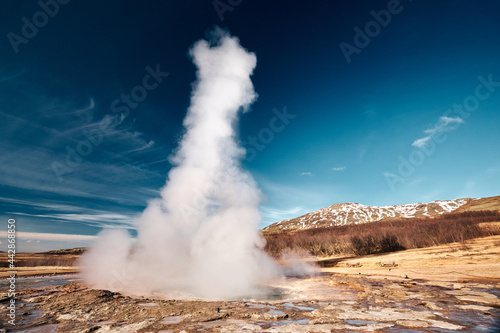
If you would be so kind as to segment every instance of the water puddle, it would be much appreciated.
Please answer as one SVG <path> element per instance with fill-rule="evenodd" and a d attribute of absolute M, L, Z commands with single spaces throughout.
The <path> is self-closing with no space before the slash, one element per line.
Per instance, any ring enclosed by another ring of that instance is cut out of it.
<path fill-rule="evenodd" d="M 345 320 L 343 321 L 351 325 L 360 326 L 376 324 L 379 324 L 379 322 L 368 321 L 360 320 Z"/>
<path fill-rule="evenodd" d="M 294 303 L 288 302 L 287 303 L 283 303 L 282 306 L 284 306 L 290 309 L 304 311 L 312 311 L 317 309 L 317 308 L 300 305 L 294 305 Z"/>
<path fill-rule="evenodd" d="M 267 308 L 276 309 L 276 307 L 271 305 L 262 304 L 258 303 L 245 303 L 245 307 L 246 306 L 252 309 L 263 309 Z"/>
<path fill-rule="evenodd" d="M 285 319 L 287 320 L 275 321 L 261 322 L 258 324 L 274 327 L 283 326 L 291 324 L 306 325 L 307 325 L 311 322 L 310 321 L 309 319 L 297 319 L 299 320 Z"/>
<path fill-rule="evenodd" d="M 489 315 L 485 315 L 485 313 L 483 310 L 479 311 L 475 310 L 469 311 L 454 311 L 447 314 L 447 317 L 455 322 L 459 323 L 464 326 L 472 328 L 472 331 L 477 332 L 493 332 L 492 327 L 495 327 L 500 317 L 500 309 L 490 308 L 492 309 L 488 311 Z"/>
<path fill-rule="evenodd" d="M 285 314 L 284 312 L 277 310 L 269 310 L 267 313 L 271 315 L 280 316 L 284 316 Z"/>
<path fill-rule="evenodd" d="M 250 296 L 245 296 L 236 300 L 245 301 L 255 302 L 262 301 L 280 301 L 290 299 L 291 295 L 289 290 L 285 288 L 276 286 L 265 286 L 258 291 L 254 294 Z"/>
<path fill-rule="evenodd" d="M 43 313 L 43 311 L 39 310 L 30 310 L 28 314 L 29 315 L 20 315 L 21 319 L 17 324 L 20 326 L 30 325 L 31 324 L 41 317 L 42 317 Z M 23 310 L 24 313 L 27 309 L 28 310 L 26 306 Z"/>
<path fill-rule="evenodd" d="M 50 275 L 46 276 L 26 277 L 17 277 L 16 282 L 18 286 L 23 286 L 24 288 L 43 289 L 47 289 L 51 287 L 66 285 L 82 281 L 74 274 L 68 274 L 66 275 L 55 275 L 57 276 Z M 7 279 L 2 279 L 0 282 L 0 286 L 5 285 L 9 283 Z"/>

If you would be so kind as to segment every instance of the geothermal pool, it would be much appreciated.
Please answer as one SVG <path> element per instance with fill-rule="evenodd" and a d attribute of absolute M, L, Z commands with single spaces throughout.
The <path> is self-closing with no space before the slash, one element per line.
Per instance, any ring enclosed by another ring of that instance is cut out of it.
<path fill-rule="evenodd" d="M 500 316 L 499 284 L 490 283 L 472 283 L 464 284 L 422 281 L 401 278 L 391 280 L 363 277 L 349 277 L 325 274 L 315 277 L 303 279 L 285 279 L 265 288 L 269 294 L 251 295 L 242 299 L 210 301 L 191 298 L 168 299 L 160 295 L 133 297 L 107 291 L 89 289 L 80 283 L 78 277 L 73 275 L 24 278 L 17 280 L 19 293 L 16 315 L 18 332 L 73 332 L 88 330 L 95 332 L 134 332 L 140 330 L 146 332 L 323 332 L 492 332 Z M 3 324 L 5 329 L 10 330 L 10 326 Z M 5 302 L 5 295 L 0 299 Z M 3 307 L 2 316 L 6 315 Z"/>

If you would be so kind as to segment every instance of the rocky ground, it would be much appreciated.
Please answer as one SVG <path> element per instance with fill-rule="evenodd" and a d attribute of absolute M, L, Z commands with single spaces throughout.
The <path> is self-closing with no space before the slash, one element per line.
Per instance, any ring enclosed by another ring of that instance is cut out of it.
<path fill-rule="evenodd" d="M 322 268 L 322 275 L 305 279 L 286 279 L 270 286 L 264 296 L 228 301 L 204 301 L 193 299 L 164 299 L 149 297 L 135 297 L 103 290 L 92 290 L 83 285 L 76 275 L 52 275 L 59 272 L 76 271 L 76 267 L 59 267 L 58 272 L 42 267 L 33 267 L 27 274 L 52 274 L 44 276 L 21 277 L 16 280 L 16 326 L 8 325 L 8 279 L 0 279 L 0 332 L 142 332 L 400 332 L 500 332 L 493 329 L 500 324 L 500 236 L 492 236 L 458 244 L 352 258 L 337 257 L 314 259 Z M 387 263 L 389 267 L 381 267 L 380 263 Z"/>
<path fill-rule="evenodd" d="M 492 332 L 500 316 L 500 282 L 480 283 L 474 282 L 462 283 L 434 282 L 403 277 L 390 279 L 375 279 L 365 276 L 348 276 L 324 272 L 321 276 L 305 279 L 288 279 L 274 285 L 274 293 L 266 300 L 205 301 L 197 300 L 165 300 L 154 298 L 134 298 L 104 290 L 88 289 L 74 276 L 39 277 L 18 279 L 18 289 L 22 292 L 18 295 L 15 328 L 8 324 L 6 316 L 9 299 L 5 293 L 0 296 L 2 304 L 1 316 L 4 330 L 8 332 L 213 332 L 469 332 Z"/>

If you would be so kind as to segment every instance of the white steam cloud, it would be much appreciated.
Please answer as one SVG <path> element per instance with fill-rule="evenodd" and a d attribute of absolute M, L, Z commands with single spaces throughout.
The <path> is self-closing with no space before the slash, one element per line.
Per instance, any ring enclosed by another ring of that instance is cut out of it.
<path fill-rule="evenodd" d="M 193 87 L 191 102 L 184 123 L 186 131 L 172 160 L 175 165 L 169 173 L 167 183 L 161 191 L 161 198 L 151 202 L 137 221 L 138 238 L 134 240 L 123 230 L 108 230 L 102 233 L 100 239 L 81 259 L 84 281 L 95 287 L 134 293 L 194 296 L 208 298 L 225 298 L 242 296 L 254 293 L 258 287 L 270 279 L 281 274 L 281 270 L 263 251 L 265 242 L 258 228 L 260 217 L 258 209 L 261 194 L 250 174 L 241 170 L 240 161 L 246 152 L 237 145 L 235 127 L 239 112 L 247 110 L 256 97 L 250 77 L 256 65 L 256 56 L 241 47 L 238 40 L 217 28 L 213 33 L 215 43 L 211 44 L 204 40 L 199 41 L 192 47 L 190 54 L 197 69 L 197 79 Z"/>

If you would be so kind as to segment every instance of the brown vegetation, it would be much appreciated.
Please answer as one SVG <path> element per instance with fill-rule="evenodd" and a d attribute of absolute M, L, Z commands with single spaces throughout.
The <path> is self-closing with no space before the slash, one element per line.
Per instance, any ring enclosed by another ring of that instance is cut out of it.
<path fill-rule="evenodd" d="M 458 208 L 455 212 L 475 211 L 488 210 L 494 210 L 499 211 L 500 209 L 500 196 L 497 196 L 493 197 L 488 197 L 484 198 L 476 199 Z"/>
<path fill-rule="evenodd" d="M 49 266 L 73 266 L 75 262 L 79 255 L 50 254 L 18 253 L 20 254 L 16 254 L 15 261 L 15 267 L 26 267 Z M 2 253 L 0 256 L 0 268 L 4 268 L 9 267 L 8 257 L 6 253 Z"/>
<path fill-rule="evenodd" d="M 316 256 L 349 255 L 361 255 L 390 252 L 408 249 L 413 249 L 465 241 L 470 239 L 500 234 L 500 226 L 491 222 L 500 221 L 500 211 L 469 211 L 460 213 L 451 213 L 432 218 L 416 218 L 374 222 L 356 225 L 337 226 L 325 228 L 310 229 L 289 233 L 285 232 L 265 235 L 267 241 L 266 250 L 271 256 L 278 258 L 285 252 L 289 250 L 305 250 Z"/>
<path fill-rule="evenodd" d="M 42 253 L 44 254 L 65 255 L 80 255 L 84 253 L 87 249 L 86 247 L 76 247 L 78 248 L 67 249 L 63 249 L 53 250 L 45 252 Z"/>

